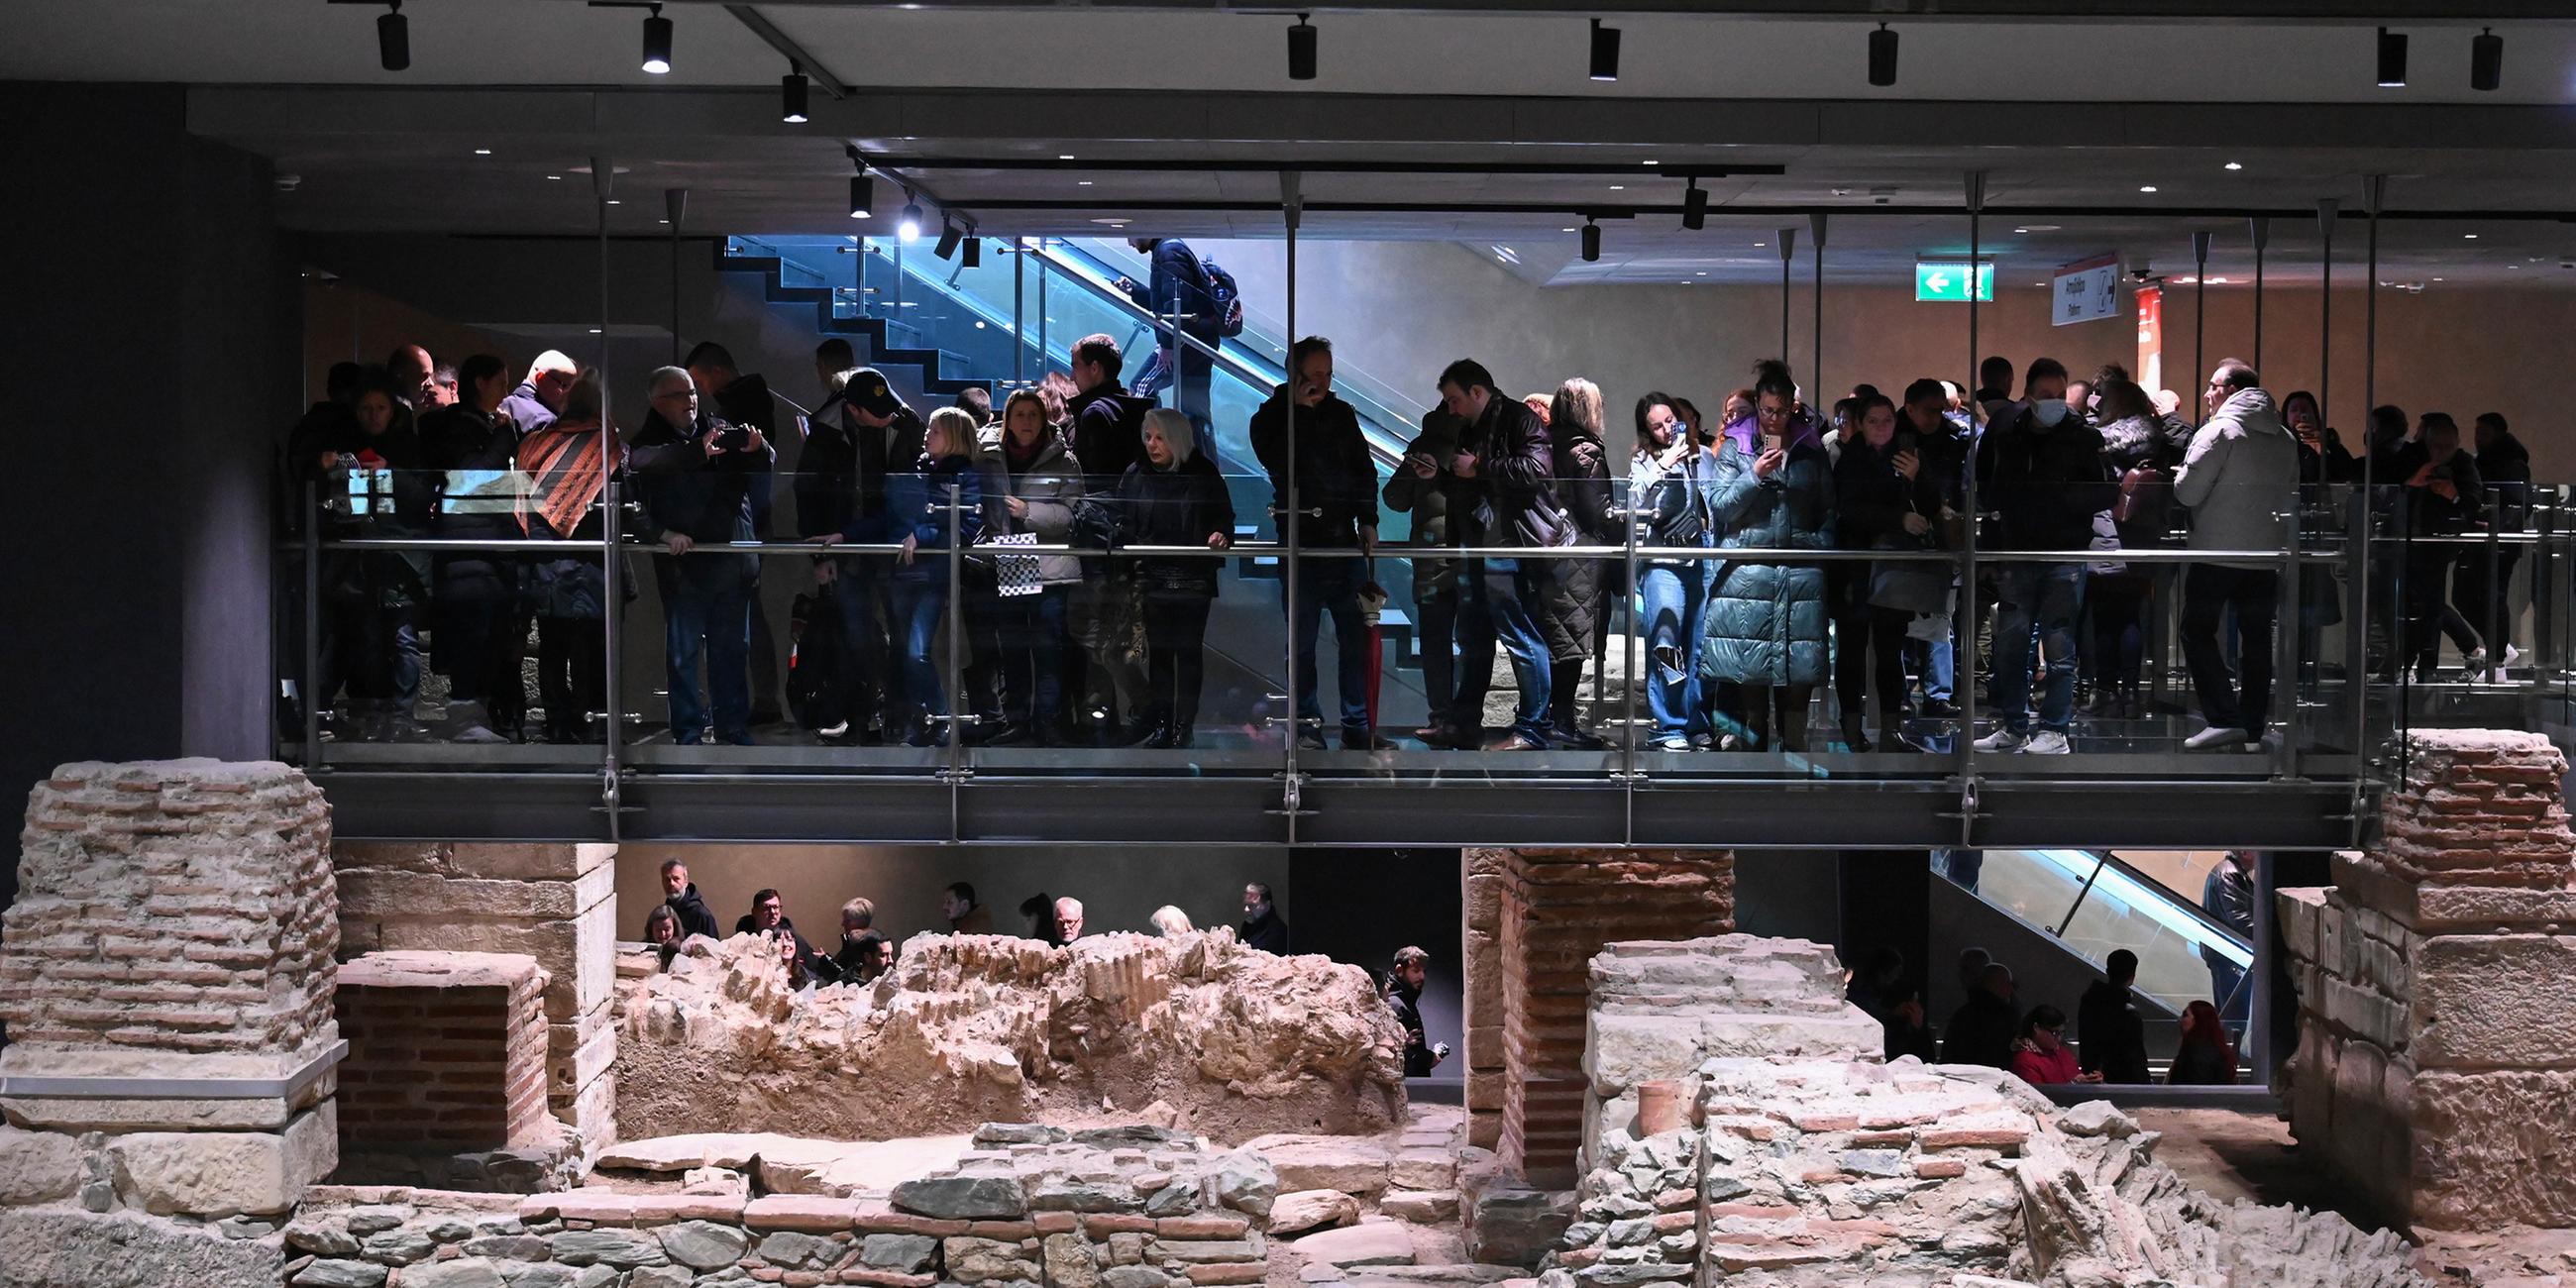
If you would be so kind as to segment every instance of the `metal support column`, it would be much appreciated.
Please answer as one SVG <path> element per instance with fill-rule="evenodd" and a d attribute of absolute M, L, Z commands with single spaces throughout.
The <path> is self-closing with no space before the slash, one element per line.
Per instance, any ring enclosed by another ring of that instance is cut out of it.
<path fill-rule="evenodd" d="M 328 697 L 319 686 L 321 642 L 320 574 L 322 517 L 317 483 L 308 480 L 303 490 L 302 605 L 302 675 L 299 684 L 303 748 L 301 760 L 308 775 L 322 771 L 325 759 L 320 738 L 321 702 Z M 310 467 L 308 462 L 296 462 L 298 470 Z"/>
<path fill-rule="evenodd" d="M 1831 403 L 1824 381 L 1822 334 L 1822 314 L 1824 295 L 1824 265 L 1829 215 L 1820 211 L 1809 214 L 1809 220 L 1814 262 L 1811 306 L 1813 315 L 1812 385 L 1817 401 L 1829 407 Z M 1972 269 L 1971 288 L 1973 294 L 1974 282 Z"/>
<path fill-rule="evenodd" d="M 688 195 L 686 187 L 666 190 L 667 222 L 670 228 L 670 307 L 671 365 L 680 365 L 683 355 L 681 321 L 681 232 Z"/>
<path fill-rule="evenodd" d="M 603 675 L 607 690 L 601 773 L 600 804 L 606 817 L 608 841 L 620 840 L 622 781 L 621 755 L 625 713 L 619 654 L 623 597 L 612 592 L 622 584 L 618 559 L 620 488 L 611 480 L 603 489 L 602 560 L 606 586 L 613 588 L 603 608 Z M 595 203 L 599 273 L 600 347 L 595 374 L 601 388 L 602 435 L 615 433 L 609 382 L 611 333 L 610 270 L 607 205 L 613 186 L 614 166 L 607 157 L 591 158 Z M 618 457 L 622 442 L 615 449 L 603 438 L 604 470 Z"/>
<path fill-rule="evenodd" d="M 1953 698 L 1959 714 L 1955 738 L 1960 780 L 1959 844 L 1964 849 L 1973 843 L 1978 805 L 1975 750 L 1979 661 L 1976 648 L 1977 550 L 1980 526 L 1976 464 L 1983 431 L 1975 422 L 1982 409 L 1976 405 L 1975 391 L 1980 362 L 1979 351 L 1981 225 L 1987 177 L 1984 171 L 1971 171 L 1964 179 L 1970 238 L 1967 338 L 1970 380 L 1970 445 L 1964 477 L 1962 502 L 1967 538 L 1960 553 L 1960 582 L 1953 598 L 1954 679 Z"/>
<path fill-rule="evenodd" d="M 1791 289 L 1791 268 L 1795 252 L 1796 232 L 1795 228 L 1783 228 L 1776 231 L 1781 268 L 1781 293 L 1780 300 L 1781 322 L 1778 360 L 1785 364 L 1790 363 Z M 1806 386 L 1812 395 L 1815 388 L 1810 384 Z"/>
<path fill-rule="evenodd" d="M 2206 290 L 2208 279 L 2207 266 L 2213 235 L 2206 231 L 2192 233 L 2196 265 L 2195 282 L 2195 327 L 2194 364 L 2191 387 L 2194 391 L 2187 400 L 2195 412 L 2193 424 L 2206 423 L 2209 413 L 2205 396 L 2208 371 L 2205 356 Z"/>
<path fill-rule="evenodd" d="M 1296 844 L 1302 808 L 1303 775 L 1299 763 L 1301 729 L 1297 705 L 1298 641 L 1297 622 L 1302 504 L 1295 471 L 1289 469 L 1281 508 L 1274 511 L 1278 542 L 1284 549 L 1281 566 L 1284 620 L 1288 628 L 1283 630 L 1285 710 L 1279 725 L 1286 733 L 1282 765 L 1282 803 L 1288 844 Z M 1301 173 L 1281 171 L 1286 288 L 1284 334 L 1292 345 L 1297 332 L 1299 226 L 1302 220 Z M 1293 395 L 1286 416 L 1287 441 L 1282 456 L 1292 462 L 1298 459 L 1298 420 Z M 1285 363 L 1292 394 L 1298 377 L 1292 348 Z"/>
<path fill-rule="evenodd" d="M 2252 364 L 2259 374 L 2263 367 L 2265 263 L 2269 230 L 2269 218 L 2262 216 L 2249 217 L 2249 228 L 2254 254 L 2254 299 Z"/>

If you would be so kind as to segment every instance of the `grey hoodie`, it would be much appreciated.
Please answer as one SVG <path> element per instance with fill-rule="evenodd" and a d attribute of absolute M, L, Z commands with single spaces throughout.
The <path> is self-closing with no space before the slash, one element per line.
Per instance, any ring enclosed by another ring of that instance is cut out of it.
<path fill-rule="evenodd" d="M 2234 393 L 2194 435 L 2174 482 L 2176 498 L 2194 514 L 2189 546 L 2196 550 L 2279 550 L 2286 538 L 2278 514 L 2293 505 L 2299 478 L 2297 444 L 2283 424 L 2270 393 L 2256 387 Z"/>

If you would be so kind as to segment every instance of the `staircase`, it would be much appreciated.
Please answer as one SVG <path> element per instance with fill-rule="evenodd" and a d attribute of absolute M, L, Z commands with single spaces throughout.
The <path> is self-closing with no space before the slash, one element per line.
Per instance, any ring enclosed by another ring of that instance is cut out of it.
<path fill-rule="evenodd" d="M 716 246 L 716 266 L 719 271 L 756 273 L 762 276 L 764 298 L 773 304 L 811 308 L 817 333 L 864 340 L 865 361 L 881 368 L 888 365 L 909 366 L 920 372 L 920 388 L 927 394 L 954 396 L 973 386 L 994 393 L 994 379 L 966 375 L 961 356 L 939 348 L 903 344 L 892 334 L 898 327 L 887 318 L 860 313 L 845 313 L 840 306 L 841 288 L 821 284 L 803 285 L 787 280 L 792 270 L 821 279 L 825 276 L 798 258 L 791 258 L 784 247 L 753 238 L 728 237 Z"/>

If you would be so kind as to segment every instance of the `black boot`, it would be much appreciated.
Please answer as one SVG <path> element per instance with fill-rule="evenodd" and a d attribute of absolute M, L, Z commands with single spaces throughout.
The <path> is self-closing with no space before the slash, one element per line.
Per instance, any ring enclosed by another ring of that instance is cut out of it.
<path fill-rule="evenodd" d="M 1582 670 L 1578 660 L 1559 664 L 1551 675 L 1550 714 L 1555 744 L 1569 749 L 1593 751 L 1605 750 L 1609 745 L 1607 741 L 1580 728 L 1576 716 L 1578 691 Z"/>
<path fill-rule="evenodd" d="M 1863 717 L 1857 713 L 1846 713 L 1841 718 L 1840 726 L 1843 739 L 1851 752 L 1864 753 L 1875 751 L 1875 747 L 1865 732 Z"/>

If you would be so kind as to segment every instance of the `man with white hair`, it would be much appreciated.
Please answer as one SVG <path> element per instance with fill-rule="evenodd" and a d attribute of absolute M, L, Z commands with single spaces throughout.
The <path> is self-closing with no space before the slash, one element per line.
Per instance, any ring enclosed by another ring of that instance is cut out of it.
<path fill-rule="evenodd" d="M 1082 936 L 1084 924 L 1084 910 L 1080 900 L 1067 896 L 1055 900 L 1054 911 L 1060 942 L 1068 944 Z"/>
<path fill-rule="evenodd" d="M 514 424 L 522 437 L 550 427 L 562 411 L 566 395 L 578 374 L 578 365 L 561 351 L 547 350 L 532 362 L 525 377 L 502 401 L 501 409 Z"/>

